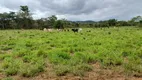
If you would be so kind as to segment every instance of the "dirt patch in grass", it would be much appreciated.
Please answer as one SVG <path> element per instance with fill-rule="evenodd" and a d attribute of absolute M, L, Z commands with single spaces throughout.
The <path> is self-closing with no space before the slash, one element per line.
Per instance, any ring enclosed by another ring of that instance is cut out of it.
<path fill-rule="evenodd" d="M 0 53 L 3 54 L 11 54 L 12 52 L 12 50 L 1 50 Z"/>
<path fill-rule="evenodd" d="M 1 72 L 0 74 L 0 80 L 5 77 Z"/>
<path fill-rule="evenodd" d="M 93 70 L 91 71 L 86 73 L 85 76 L 75 76 L 71 74 L 67 74 L 66 76 L 56 76 L 55 72 L 54 72 L 51 64 L 48 64 L 46 70 L 38 75 L 39 76 L 31 77 L 27 78 L 19 76 L 13 76 L 11 77 L 15 80 L 142 80 L 142 78 L 135 77 L 131 76 L 125 76 L 123 72 L 124 71 L 120 69 L 122 68 L 114 68 L 117 70 L 107 69 L 101 68 L 100 64 L 98 63 L 94 64 L 92 64 L 93 68 Z M 0 79 L 4 78 L 5 76 L 1 74 L 0 75 Z"/>

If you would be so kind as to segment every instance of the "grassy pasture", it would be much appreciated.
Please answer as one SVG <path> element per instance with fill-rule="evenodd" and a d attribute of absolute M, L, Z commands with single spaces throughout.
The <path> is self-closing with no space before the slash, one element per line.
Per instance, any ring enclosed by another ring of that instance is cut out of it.
<path fill-rule="evenodd" d="M 125 75 L 131 76 L 142 77 L 142 30 L 138 28 L 129 27 L 123 27 L 121 28 L 88 28 L 84 28 L 82 32 L 76 33 L 71 32 L 73 31 L 67 32 L 60 32 L 56 31 L 52 32 L 46 32 L 38 30 L 1 30 L 0 33 L 0 73 L 5 76 L 14 76 L 16 75 L 24 77 L 33 77 L 45 72 L 46 72 L 48 67 L 49 67 L 53 70 L 49 70 L 56 74 L 58 76 L 64 76 L 68 74 L 71 74 L 75 76 L 84 76 L 86 72 L 90 72 L 95 68 L 91 65 L 98 63 L 99 63 L 102 69 L 111 69 L 115 67 L 120 67 Z M 86 31 L 91 30 L 91 33 Z"/>

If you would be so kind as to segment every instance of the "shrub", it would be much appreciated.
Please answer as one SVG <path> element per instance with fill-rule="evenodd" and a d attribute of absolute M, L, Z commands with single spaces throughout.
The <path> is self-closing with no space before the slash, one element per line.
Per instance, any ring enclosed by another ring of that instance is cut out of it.
<path fill-rule="evenodd" d="M 1 80 L 15 80 L 13 78 L 9 77 L 5 78 Z"/>
<path fill-rule="evenodd" d="M 13 49 L 12 48 L 14 47 L 12 46 L 5 46 L 0 49 L 6 51 Z"/>
<path fill-rule="evenodd" d="M 76 76 L 83 76 L 86 71 L 91 71 L 92 69 L 92 67 L 90 65 L 82 63 L 83 64 L 79 64 L 77 65 L 72 67 L 70 71 L 72 73 Z"/>
<path fill-rule="evenodd" d="M 30 64 L 23 64 L 20 69 L 20 74 L 24 77 L 31 77 L 35 76 L 40 72 L 44 70 L 41 70 L 41 66 L 34 64 L 36 65 Z"/>
<path fill-rule="evenodd" d="M 12 75 L 16 75 L 18 71 L 17 64 L 16 66 L 12 66 L 8 67 L 5 71 L 5 73 L 7 76 Z"/>
<path fill-rule="evenodd" d="M 6 58 L 11 57 L 11 54 L 0 54 L 0 60 L 4 60 Z"/>
<path fill-rule="evenodd" d="M 2 64 L 2 68 L 5 74 L 9 76 L 9 75 L 13 75 L 17 74 L 19 67 L 22 63 L 22 61 L 18 60 L 20 61 L 15 60 L 12 58 L 5 58 Z"/>
<path fill-rule="evenodd" d="M 39 57 L 43 56 L 42 57 L 46 58 L 47 57 L 47 53 L 45 51 L 41 50 L 40 49 L 37 53 L 38 58 Z"/>
<path fill-rule="evenodd" d="M 68 72 L 69 74 L 69 70 L 70 66 L 66 65 L 57 65 L 57 67 L 56 65 L 54 69 L 55 71 L 57 76 L 65 76 Z"/>
<path fill-rule="evenodd" d="M 123 59 L 120 53 L 99 53 L 98 58 L 98 59 L 102 64 L 104 66 L 111 66 L 122 65 L 123 61 Z"/>
<path fill-rule="evenodd" d="M 27 55 L 23 57 L 23 61 L 29 63 L 33 57 L 29 55 Z"/>
<path fill-rule="evenodd" d="M 18 57 L 22 57 L 26 55 L 26 54 L 30 52 L 29 50 L 24 49 L 20 49 L 20 51 L 16 51 L 18 50 L 14 51 L 13 55 L 14 53 L 14 56 Z"/>
<path fill-rule="evenodd" d="M 123 65 L 126 72 L 126 73 L 137 76 L 137 75 L 142 76 L 142 75 L 138 75 L 142 73 L 142 61 L 141 63 L 142 59 L 135 55 L 131 55 L 128 57 L 128 61 L 123 64 L 125 65 Z"/>
<path fill-rule="evenodd" d="M 58 64 L 62 64 L 67 63 L 65 62 L 71 58 L 71 56 L 67 53 L 66 53 L 58 51 L 58 52 L 55 51 L 50 53 L 49 52 L 48 57 L 51 63 Z"/>
<path fill-rule="evenodd" d="M 94 54 L 88 53 L 75 53 L 73 57 L 73 59 L 79 61 L 80 62 L 87 63 L 96 62 L 96 59 Z"/>

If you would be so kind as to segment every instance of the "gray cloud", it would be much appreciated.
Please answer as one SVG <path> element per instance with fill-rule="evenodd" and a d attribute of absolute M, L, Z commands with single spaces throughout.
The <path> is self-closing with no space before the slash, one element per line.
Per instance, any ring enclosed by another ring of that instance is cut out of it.
<path fill-rule="evenodd" d="M 127 20 L 133 17 L 138 15 L 142 15 L 142 4 L 141 6 L 142 0 L 1 0 L 0 3 L 0 12 L 7 12 L 12 10 L 17 11 L 19 10 L 19 6 L 22 5 L 28 5 L 30 9 L 30 10 L 33 14 L 33 17 L 36 18 L 47 17 L 52 15 L 53 14 L 58 16 L 58 18 L 65 18 L 71 20 L 103 20 L 111 18 L 116 18 L 122 20 Z"/>

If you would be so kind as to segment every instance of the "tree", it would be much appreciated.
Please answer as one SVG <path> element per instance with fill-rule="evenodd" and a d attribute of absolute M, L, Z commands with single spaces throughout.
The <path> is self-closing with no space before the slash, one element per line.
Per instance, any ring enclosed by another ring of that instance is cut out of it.
<path fill-rule="evenodd" d="M 64 26 L 63 20 L 57 20 L 55 24 L 54 28 L 63 29 L 64 28 L 63 24 Z"/>
<path fill-rule="evenodd" d="M 48 17 L 48 24 L 50 27 L 51 28 L 52 27 L 53 29 L 57 20 L 57 17 L 55 15 L 51 15 L 53 16 Z"/>
<path fill-rule="evenodd" d="M 30 18 L 30 14 L 29 11 L 30 13 L 28 6 L 20 6 L 20 15 L 18 15 L 22 18 Z"/>
<path fill-rule="evenodd" d="M 20 10 L 17 15 L 17 19 L 18 23 L 17 21 L 19 27 L 20 25 L 21 27 L 22 28 L 27 29 L 32 27 L 30 26 L 34 26 L 32 24 L 32 20 L 33 20 L 30 13 L 28 6 L 20 6 Z"/>
<path fill-rule="evenodd" d="M 80 26 L 80 24 L 79 23 L 75 23 L 75 26 L 76 28 Z"/>
<path fill-rule="evenodd" d="M 142 27 L 142 20 L 140 20 L 139 23 L 139 27 Z"/>
<path fill-rule="evenodd" d="M 110 26 L 116 26 L 117 20 L 115 19 L 112 19 L 108 20 L 109 27 Z"/>
<path fill-rule="evenodd" d="M 117 26 L 130 26 L 127 21 L 117 21 L 116 27 Z"/>
<path fill-rule="evenodd" d="M 140 21 L 142 20 L 142 16 L 135 16 L 137 17 L 133 17 L 129 22 L 132 26 L 139 26 Z"/>
<path fill-rule="evenodd" d="M 10 22 L 9 14 L 7 13 L 2 13 L 4 14 L 0 14 L 0 24 L 2 29 L 9 28 L 9 20 Z"/>
<path fill-rule="evenodd" d="M 135 16 L 137 17 L 133 17 L 131 20 L 131 21 L 136 22 L 138 22 L 142 20 L 142 16 Z"/>

